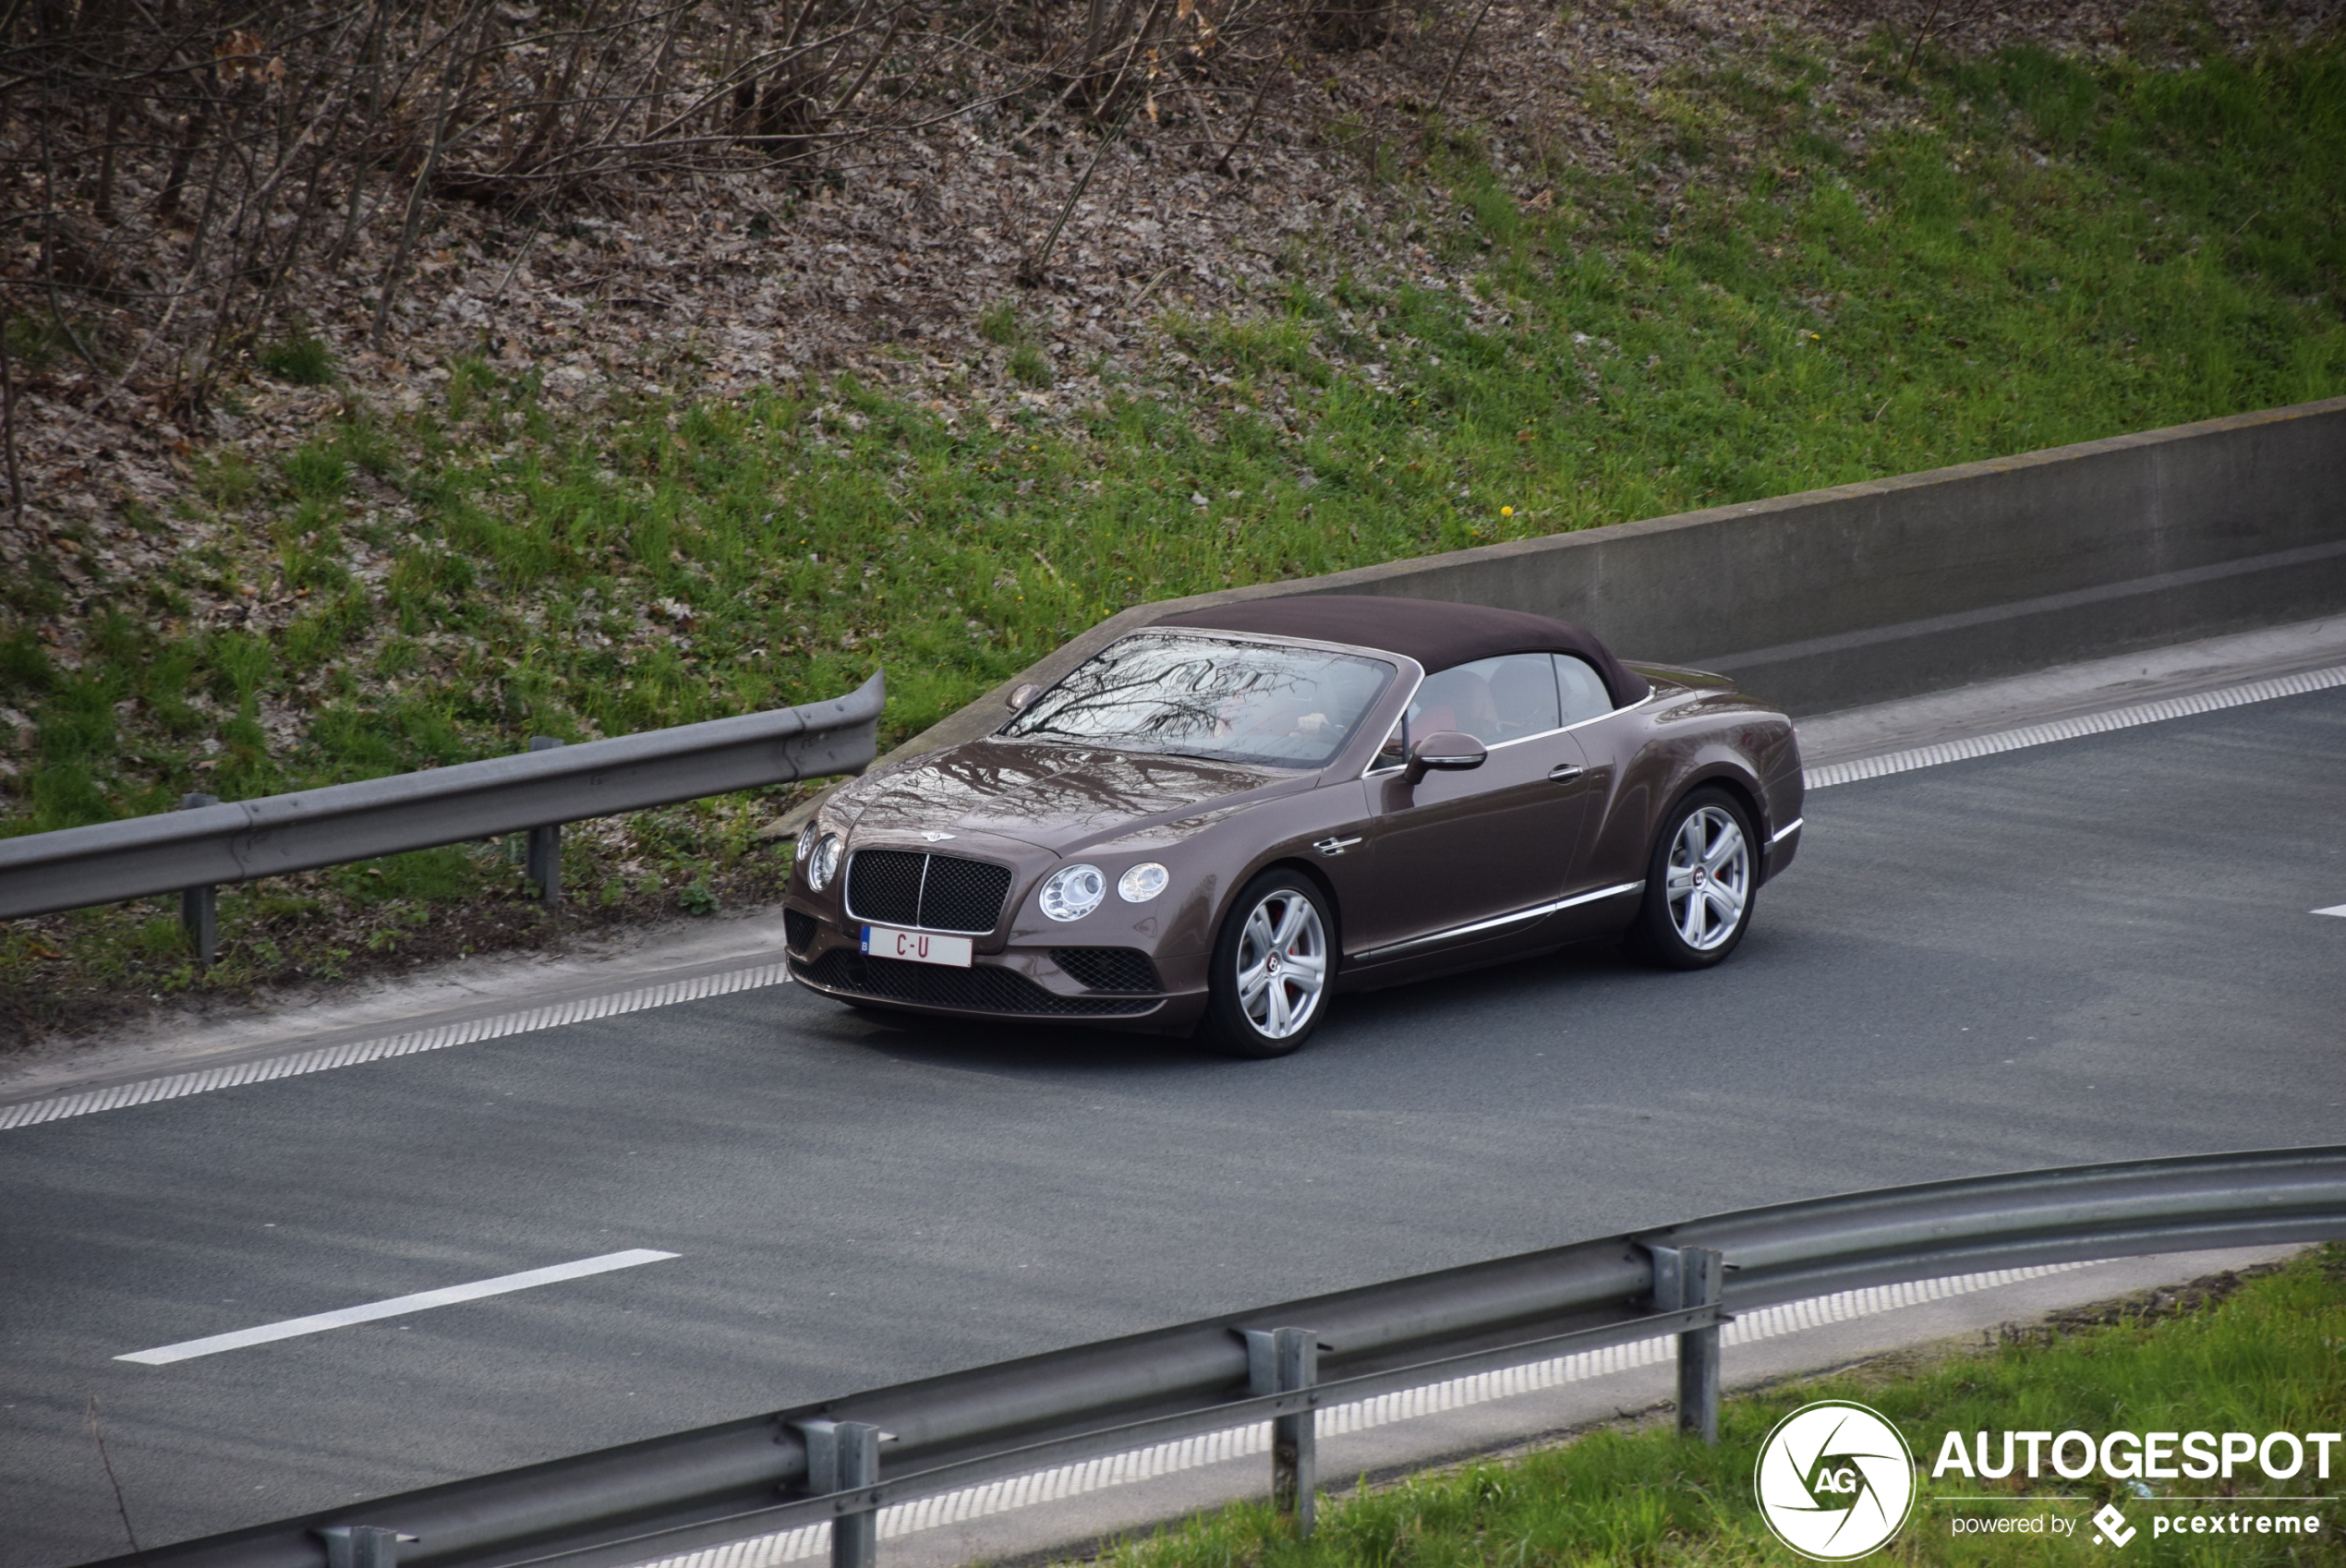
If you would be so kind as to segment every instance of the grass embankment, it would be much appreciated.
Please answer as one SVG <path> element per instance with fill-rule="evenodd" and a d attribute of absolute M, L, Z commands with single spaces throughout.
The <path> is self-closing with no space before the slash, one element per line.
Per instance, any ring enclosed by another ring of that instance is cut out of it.
<path fill-rule="evenodd" d="M 2246 1285 L 2215 1307 L 2009 1342 L 1988 1355 L 1958 1355 L 1916 1375 L 1850 1373 L 1725 1401 L 1719 1446 L 1709 1449 L 1667 1429 L 1602 1432 L 1517 1460 L 1483 1462 L 1324 1502 L 1315 1538 L 1300 1545 L 1267 1506 L 1236 1507 L 1109 1551 L 1099 1568 L 1414 1568 L 1783 1563 L 1800 1561 L 1772 1539 L 1753 1502 L 1752 1474 L 1765 1435 L 1788 1412 L 1818 1398 L 1853 1399 L 1873 1407 L 1900 1426 L 1922 1469 L 1909 1522 L 1874 1561 L 1949 1565 L 2122 1560 L 2150 1564 L 2346 1563 L 2346 1517 L 2338 1516 L 2339 1478 L 2270 1481 L 2254 1467 L 2232 1482 L 2146 1482 L 2159 1496 L 2213 1493 L 2242 1499 L 2240 1504 L 2146 1501 L 2127 1482 L 2092 1481 L 1929 1479 L 1929 1471 L 1947 1430 L 2338 1431 L 2346 1418 L 2346 1250 L 2334 1247 Z M 2155 1516 L 2272 1512 L 2252 1499 L 2323 1499 L 2286 1511 L 2322 1519 L 2318 1537 L 2153 1535 Z M 2073 1537 L 1953 1534 L 1954 1519 L 2042 1514 L 2079 1521 Z M 2114 1500 L 2138 1532 L 2121 1554 L 2095 1543 L 2087 1516 Z M 1991 1493 L 2011 1498 L 1992 1504 L 1941 1500 Z"/>
<path fill-rule="evenodd" d="M 1623 133 L 1699 172 L 1668 209 L 1638 174 L 1602 179 L 1566 164 L 1502 175 L 1471 127 L 1429 125 L 1410 175 L 1428 278 L 1314 280 L 1307 245 L 1290 247 L 1291 284 L 1240 319 L 1162 318 L 1162 353 L 1094 407 L 1033 406 L 1009 421 L 953 420 L 890 388 L 853 382 L 719 404 L 673 392 L 563 413 L 535 380 L 456 364 L 440 406 L 401 416 L 354 407 L 281 463 L 223 449 L 200 459 L 180 526 L 207 530 L 174 580 L 105 583 L 76 602 L 54 574 L 0 584 L 0 703 L 30 721 L 12 753 L 5 831 L 27 832 L 164 809 L 189 789 L 236 798 L 517 750 L 533 732 L 579 740 L 833 694 L 888 667 L 890 736 L 908 734 L 1124 604 L 1930 467 L 2346 392 L 2346 53 L 2335 40 L 2240 58 L 2208 49 L 2176 68 L 2012 52 L 1868 90 L 1905 117 L 1867 139 L 1818 89 L 1840 72 L 1893 78 L 1895 63 L 1761 50 L 1611 108 Z M 207 977 L 190 970 L 161 905 L 100 911 L 0 930 L 0 1034 L 80 1014 L 103 997 L 216 989 L 526 939 L 542 927 L 508 854 L 475 846 L 266 884 L 223 899 L 225 960 Z M 770 893 L 779 862 L 753 834 L 771 802 L 707 802 L 568 836 L 566 876 L 583 923 Z M 967 375 L 1038 382 L 1050 373 L 1012 310 L 991 311 Z M 191 589 L 300 606 L 240 629 L 188 627 Z M 62 668 L 26 627 L 70 611 L 90 633 L 79 669 Z"/>

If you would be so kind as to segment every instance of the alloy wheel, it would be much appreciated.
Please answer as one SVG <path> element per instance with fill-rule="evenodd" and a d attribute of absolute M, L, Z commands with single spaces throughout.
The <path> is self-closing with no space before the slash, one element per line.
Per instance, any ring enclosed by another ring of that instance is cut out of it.
<path fill-rule="evenodd" d="M 1733 815 L 1721 806 L 1706 804 L 1687 815 L 1672 842 L 1666 872 L 1666 894 L 1670 920 L 1681 940 L 1697 952 L 1708 952 L 1728 942 L 1737 932 L 1750 891 L 1751 859 L 1747 840 Z"/>
<path fill-rule="evenodd" d="M 1327 944 L 1321 916 L 1311 899 L 1294 888 L 1276 888 L 1255 905 L 1241 928 L 1236 957 L 1238 1004 L 1252 1028 L 1266 1039 L 1284 1040 L 1308 1028 L 1319 1004 L 1328 974 Z"/>

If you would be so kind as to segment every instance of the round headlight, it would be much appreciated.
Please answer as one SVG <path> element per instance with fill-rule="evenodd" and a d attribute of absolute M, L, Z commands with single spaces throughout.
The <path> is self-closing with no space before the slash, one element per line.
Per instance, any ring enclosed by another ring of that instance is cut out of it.
<path fill-rule="evenodd" d="M 1169 883 L 1169 873 L 1163 864 L 1155 862 L 1145 862 L 1130 867 L 1118 881 L 1118 893 L 1126 901 L 1135 903 L 1146 902 L 1162 893 Z"/>
<path fill-rule="evenodd" d="M 830 883 L 838 869 L 841 852 L 840 841 L 836 835 L 825 834 L 817 842 L 804 862 L 808 886 L 812 891 L 820 892 Z"/>
<path fill-rule="evenodd" d="M 1046 880 L 1037 898 L 1043 912 L 1058 922 L 1072 922 L 1086 916 L 1099 906 L 1106 893 L 1106 881 L 1103 873 L 1095 866 L 1081 863 L 1062 868 Z"/>
<path fill-rule="evenodd" d="M 811 817 L 803 827 L 795 841 L 794 848 L 795 861 L 802 865 L 807 863 L 819 836 L 818 823 Z"/>

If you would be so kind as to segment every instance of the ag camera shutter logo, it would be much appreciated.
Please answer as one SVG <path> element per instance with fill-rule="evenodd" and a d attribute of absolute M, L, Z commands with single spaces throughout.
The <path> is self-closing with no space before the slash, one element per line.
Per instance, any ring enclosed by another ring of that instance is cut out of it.
<path fill-rule="evenodd" d="M 1777 1539 L 1800 1555 L 1820 1562 L 1845 1562 L 1867 1556 L 1890 1540 L 1905 1524 L 1916 1498 L 1915 1459 L 1897 1429 L 1876 1411 L 1853 1402 L 1822 1401 L 1798 1408 L 1777 1424 L 1763 1444 L 1755 1475 L 1755 1489 L 1761 1514 Z"/>

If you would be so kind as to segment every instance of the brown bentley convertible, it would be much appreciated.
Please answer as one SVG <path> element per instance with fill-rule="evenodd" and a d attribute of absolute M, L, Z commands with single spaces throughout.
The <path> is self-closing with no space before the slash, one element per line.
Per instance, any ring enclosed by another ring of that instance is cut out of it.
<path fill-rule="evenodd" d="M 1235 1054 L 1269 1057 L 1296 1050 L 1325 1016 L 1333 995 L 1614 936 L 1663 966 L 1701 969 L 1727 958 L 1748 927 L 1758 887 L 1792 860 L 1801 833 L 1802 774 L 1790 720 L 1715 675 L 1621 661 L 1578 628 L 1520 612 L 1419 600 L 1326 596 L 1256 600 L 1173 616 L 1115 642 L 1046 692 L 1022 688 L 996 734 L 865 776 L 833 795 L 802 834 L 784 917 L 792 971 L 799 982 L 860 1007 L 1189 1033 Z"/>

